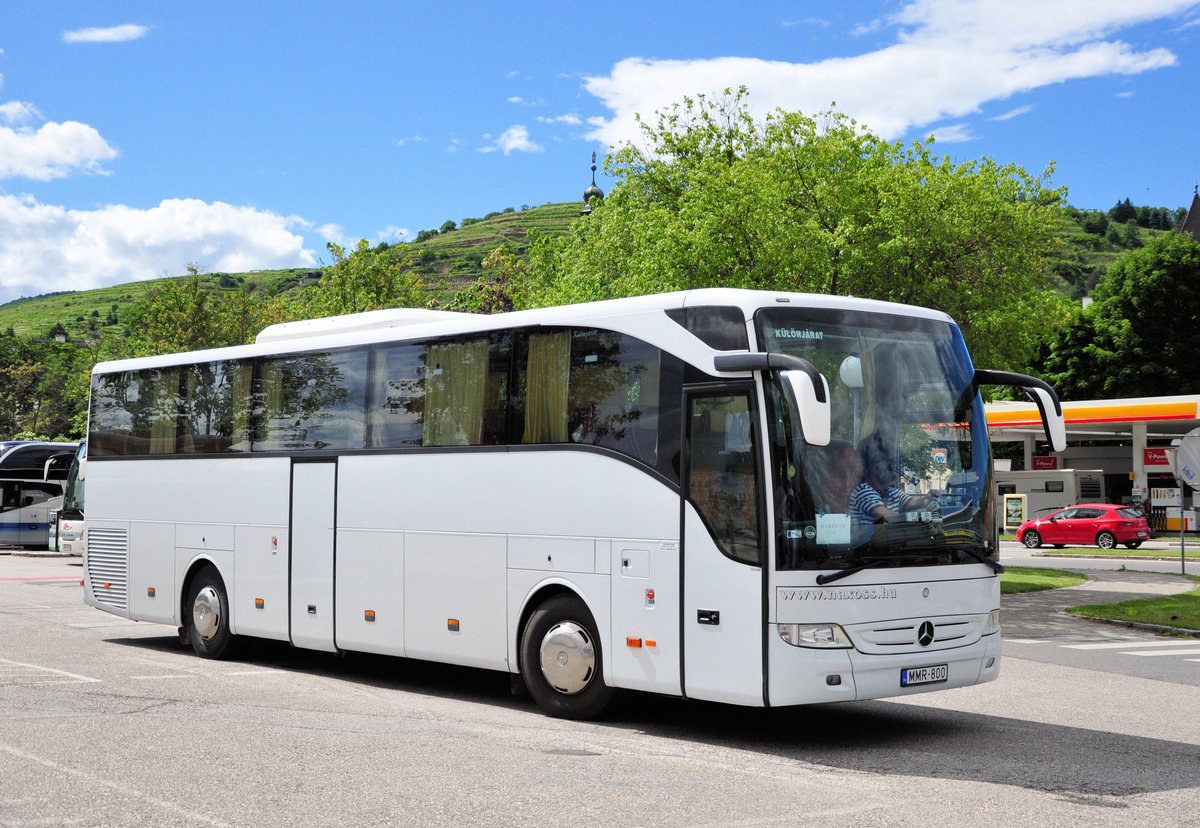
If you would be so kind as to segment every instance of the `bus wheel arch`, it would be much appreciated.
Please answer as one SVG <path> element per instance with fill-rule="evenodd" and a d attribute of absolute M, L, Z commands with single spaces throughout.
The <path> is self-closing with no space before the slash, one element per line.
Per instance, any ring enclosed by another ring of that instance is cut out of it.
<path fill-rule="evenodd" d="M 182 643 L 189 645 L 201 657 L 213 659 L 228 659 L 236 655 L 240 641 L 230 630 L 230 604 L 224 580 L 215 564 L 207 560 L 200 560 L 194 564 L 186 579 L 182 594 L 180 639 Z"/>
<path fill-rule="evenodd" d="M 610 702 L 614 691 L 605 683 L 603 675 L 604 655 L 595 620 L 585 602 L 573 591 L 562 588 L 544 591 L 530 601 L 522 617 L 519 654 L 520 673 L 530 694 L 538 705 L 551 716 L 569 719 L 589 719 L 600 715 Z"/>

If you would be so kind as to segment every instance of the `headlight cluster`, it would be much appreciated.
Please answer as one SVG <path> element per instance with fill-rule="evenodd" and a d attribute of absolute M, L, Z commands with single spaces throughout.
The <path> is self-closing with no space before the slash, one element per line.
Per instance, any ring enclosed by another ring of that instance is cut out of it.
<path fill-rule="evenodd" d="M 814 648 L 851 648 L 853 645 L 845 631 L 837 624 L 812 625 L 793 624 L 779 624 L 779 635 L 784 641 L 792 646 Z"/>
<path fill-rule="evenodd" d="M 989 635 L 999 633 L 1001 629 L 1000 620 L 1000 610 L 997 609 L 990 612 L 987 617 L 982 635 Z"/>

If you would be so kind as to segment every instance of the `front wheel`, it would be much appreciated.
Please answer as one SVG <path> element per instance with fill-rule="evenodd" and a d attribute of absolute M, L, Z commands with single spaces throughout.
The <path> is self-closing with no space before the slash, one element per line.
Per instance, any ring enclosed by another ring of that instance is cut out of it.
<path fill-rule="evenodd" d="M 1022 543 L 1028 548 L 1034 549 L 1040 547 L 1042 543 L 1042 539 L 1040 535 L 1036 530 L 1031 529 L 1026 531 L 1022 538 Z"/>
<path fill-rule="evenodd" d="M 1096 545 L 1103 549 L 1113 549 L 1116 544 L 1116 538 L 1111 532 L 1103 531 L 1096 536 Z"/>
<path fill-rule="evenodd" d="M 233 657 L 239 640 L 231 634 L 229 623 L 229 601 L 223 581 L 215 568 L 211 566 L 205 566 L 196 573 L 189 587 L 183 608 L 184 630 L 188 641 L 197 655 L 205 658 L 220 659 Z"/>
<path fill-rule="evenodd" d="M 603 682 L 602 652 L 593 617 L 584 602 L 574 595 L 559 595 L 549 599 L 537 608 L 530 617 L 522 636 L 520 671 L 531 695 L 540 707 L 551 716 L 569 719 L 589 719 L 599 715 L 611 700 L 614 691 Z"/>

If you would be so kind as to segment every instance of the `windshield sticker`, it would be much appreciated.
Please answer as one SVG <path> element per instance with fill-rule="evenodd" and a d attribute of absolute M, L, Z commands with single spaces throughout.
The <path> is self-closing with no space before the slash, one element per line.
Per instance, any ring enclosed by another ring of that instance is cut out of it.
<path fill-rule="evenodd" d="M 846 514 L 819 514 L 816 518 L 816 539 L 818 544 L 849 544 L 851 540 L 851 517 Z"/>
<path fill-rule="evenodd" d="M 807 328 L 781 328 L 775 330 L 775 336 L 780 339 L 822 340 L 824 337 L 824 332 Z"/>

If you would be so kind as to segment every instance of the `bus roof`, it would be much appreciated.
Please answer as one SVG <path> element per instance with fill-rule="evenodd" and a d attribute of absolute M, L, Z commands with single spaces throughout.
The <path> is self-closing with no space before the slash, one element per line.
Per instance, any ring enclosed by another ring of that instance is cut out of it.
<path fill-rule="evenodd" d="M 545 325 L 594 324 L 636 336 L 646 336 L 645 316 L 672 309 L 713 306 L 732 306 L 741 309 L 746 319 L 752 319 L 755 311 L 767 307 L 831 308 L 873 313 L 918 317 L 953 322 L 944 312 L 913 306 L 853 297 L 730 288 L 705 288 L 487 315 L 408 308 L 391 309 L 272 325 L 262 331 L 254 344 L 98 363 L 93 370 L 94 374 L 293 352 L 302 352 L 403 339 L 442 336 Z M 694 349 L 699 341 L 681 327 L 662 328 L 663 336 L 654 338 L 654 344 L 669 350 L 686 351 Z"/>

